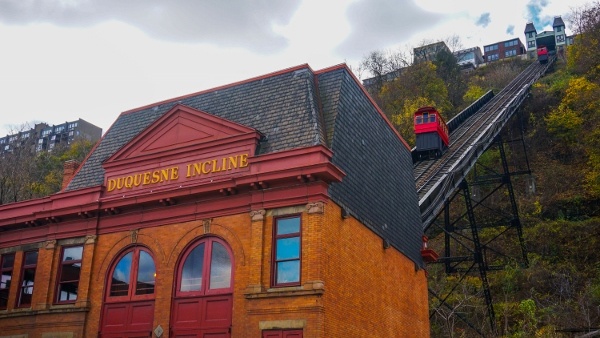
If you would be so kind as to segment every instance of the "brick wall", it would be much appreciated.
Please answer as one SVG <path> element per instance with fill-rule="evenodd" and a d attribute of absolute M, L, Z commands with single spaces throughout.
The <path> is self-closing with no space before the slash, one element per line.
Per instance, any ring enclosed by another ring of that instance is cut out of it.
<path fill-rule="evenodd" d="M 277 328 L 303 329 L 304 336 L 314 338 L 345 337 L 428 337 L 429 331 L 426 277 L 423 270 L 415 270 L 415 263 L 393 248 L 384 249 L 382 239 L 354 218 L 342 218 L 340 208 L 332 201 L 323 203 L 310 204 L 216 218 L 206 222 L 202 220 L 80 238 L 75 241 L 83 244 L 85 239 L 78 302 L 72 305 L 53 305 L 61 244 L 69 244 L 74 240 L 51 241 L 39 244 L 39 260 L 32 308 L 24 310 L 17 315 L 10 307 L 11 316 L 4 318 L 0 315 L 0 329 L 9 334 L 29 333 L 29 337 L 41 337 L 43 333 L 68 333 L 75 337 L 96 337 L 99 331 L 107 274 L 115 258 L 123 251 L 134 245 L 144 246 L 153 254 L 157 271 L 153 328 L 160 324 L 165 331 L 162 337 L 168 337 L 175 271 L 182 252 L 202 236 L 217 236 L 227 242 L 233 254 L 234 268 L 234 285 L 232 337 L 260 337 L 261 330 Z M 271 255 L 274 218 L 279 215 L 301 214 L 302 226 L 302 263 L 300 287 L 271 288 Z M 23 254 L 17 251 L 15 266 L 20 266 Z"/>
<path fill-rule="evenodd" d="M 424 270 L 415 270 L 416 264 L 393 248 L 384 249 L 382 239 L 353 218 L 342 219 L 340 207 L 332 203 L 327 205 L 327 211 L 325 217 L 322 245 L 324 249 L 323 270 L 326 291 L 324 295 L 325 319 L 324 337 L 429 337 L 428 295 L 426 278 Z"/>

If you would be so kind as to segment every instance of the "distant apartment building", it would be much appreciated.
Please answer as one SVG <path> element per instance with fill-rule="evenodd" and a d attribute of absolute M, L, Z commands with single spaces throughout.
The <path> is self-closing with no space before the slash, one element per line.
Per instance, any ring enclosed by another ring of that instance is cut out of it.
<path fill-rule="evenodd" d="M 45 123 L 36 124 L 33 128 L 0 138 L 0 154 L 13 151 L 17 147 L 29 147 L 32 152 L 50 151 L 59 145 L 64 144 L 68 145 L 77 139 L 86 139 L 94 142 L 100 139 L 102 133 L 102 129 L 82 119 L 57 125 L 49 125 Z"/>
<path fill-rule="evenodd" d="M 491 62 L 525 54 L 525 48 L 523 44 L 518 37 L 513 39 L 507 40 L 484 46 L 484 56 L 485 62 Z"/>
<path fill-rule="evenodd" d="M 566 36 L 566 27 L 564 22 L 560 16 L 555 16 L 552 27 L 553 31 L 543 31 L 539 33 L 532 22 L 527 22 L 524 33 L 526 38 L 527 50 L 527 57 L 530 59 L 534 59 L 538 57 L 536 52 L 537 48 L 544 46 L 548 49 L 549 53 L 554 54 L 554 53 L 563 54 L 566 46 L 574 43 L 574 36 Z"/>
<path fill-rule="evenodd" d="M 413 49 L 414 59 L 414 64 L 426 61 L 434 61 L 436 56 L 439 52 L 444 51 L 451 53 L 450 49 L 447 46 L 443 41 L 438 42 L 419 47 Z"/>
<path fill-rule="evenodd" d="M 365 79 L 362 82 L 363 86 L 367 88 L 367 89 L 376 88 L 380 88 L 384 82 L 387 82 L 392 81 L 400 76 L 406 67 L 405 67 L 383 74 L 383 75 Z"/>

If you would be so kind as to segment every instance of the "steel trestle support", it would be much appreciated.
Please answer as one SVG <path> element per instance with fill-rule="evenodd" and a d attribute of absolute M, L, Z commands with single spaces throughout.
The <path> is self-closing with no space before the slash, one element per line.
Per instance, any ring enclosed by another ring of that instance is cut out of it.
<path fill-rule="evenodd" d="M 454 279 L 457 283 L 462 283 L 467 275 L 473 276 L 475 265 L 478 270 L 478 276 L 481 282 L 481 290 L 489 322 L 489 331 L 493 335 L 498 335 L 492 294 L 488 278 L 488 271 L 502 270 L 508 262 L 516 262 L 523 267 L 528 267 L 527 254 L 513 186 L 511 178 L 516 172 L 510 172 L 507 157 L 502 138 L 497 137 L 491 147 L 497 146 L 499 163 L 493 167 L 503 169 L 490 175 L 486 171 L 485 180 L 479 181 L 474 173 L 469 184 L 466 178 L 461 182 L 457 191 L 445 201 L 443 210 L 435 219 L 428 231 L 430 246 L 443 245 L 443 248 L 434 248 L 439 252 L 443 252 L 443 256 L 432 264 L 443 265 L 445 274 L 460 274 Z M 457 284 L 446 291 L 434 290 L 430 287 L 430 296 L 436 300 L 437 306 L 431 310 L 431 318 L 440 312 L 440 307 L 455 309 L 451 313 L 460 314 L 449 301 L 451 293 L 456 292 Z M 493 245 L 501 237 L 509 237 L 515 230 L 518 243 L 508 255 Z M 469 322 L 469 316 L 463 313 L 458 318 L 483 337 L 482 329 Z M 485 205 L 488 199 L 492 200 L 490 203 L 499 205 L 509 210 L 495 210 Z M 486 240 L 481 240 L 481 230 L 498 228 L 492 235 L 486 234 Z M 479 189 L 487 189 L 487 193 L 477 197 L 469 186 Z M 489 219 L 479 224 L 487 214 L 493 214 L 501 219 L 493 221 Z M 499 201 L 493 199 L 498 195 L 506 196 L 508 200 Z M 527 170 L 517 171 L 518 174 L 531 172 L 528 167 Z M 458 197 L 462 197 L 463 203 L 454 203 Z M 443 225 L 438 224 L 439 218 L 443 218 Z M 521 253 L 515 256 L 517 249 Z M 476 209 L 481 209 L 478 214 Z"/>

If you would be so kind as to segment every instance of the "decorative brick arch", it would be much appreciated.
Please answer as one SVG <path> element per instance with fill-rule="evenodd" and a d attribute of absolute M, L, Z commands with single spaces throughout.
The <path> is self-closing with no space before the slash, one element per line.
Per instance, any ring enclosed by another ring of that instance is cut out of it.
<path fill-rule="evenodd" d="M 128 235 L 122 237 L 113 243 L 109 250 L 105 253 L 101 260 L 100 267 L 97 272 L 95 278 L 96 281 L 109 277 L 107 275 L 109 265 L 115 257 L 117 255 L 130 245 L 137 244 L 148 247 L 153 253 L 156 262 L 163 264 L 167 264 L 167 258 L 163 248 L 159 241 L 153 236 L 149 234 L 140 233 L 136 230 L 132 230 Z M 133 240 L 135 237 L 135 243 Z"/>
<path fill-rule="evenodd" d="M 242 266 L 246 266 L 246 256 L 244 247 L 241 241 L 234 231 L 226 225 L 222 225 L 218 223 L 214 223 L 210 220 L 204 220 L 180 238 L 171 250 L 165 262 L 168 265 L 174 264 L 177 259 L 179 259 L 182 252 L 189 244 L 204 236 L 216 236 L 221 238 L 228 243 L 231 249 L 236 262 L 237 262 Z M 207 227 L 207 221 L 209 221 L 208 225 Z"/>

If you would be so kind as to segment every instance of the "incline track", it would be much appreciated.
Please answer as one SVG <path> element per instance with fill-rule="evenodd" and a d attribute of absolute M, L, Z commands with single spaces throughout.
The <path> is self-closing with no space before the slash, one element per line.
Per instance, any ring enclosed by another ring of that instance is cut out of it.
<path fill-rule="evenodd" d="M 418 162 L 413 167 L 415 182 L 418 194 L 424 230 L 426 230 L 442 208 L 445 200 L 453 193 L 480 156 L 489 146 L 524 100 L 532 84 L 545 73 L 547 69 L 554 60 L 550 59 L 546 65 L 534 62 L 530 65 L 501 91 L 469 118 L 460 124 L 456 129 L 451 132 L 449 148 L 440 158 Z"/>

